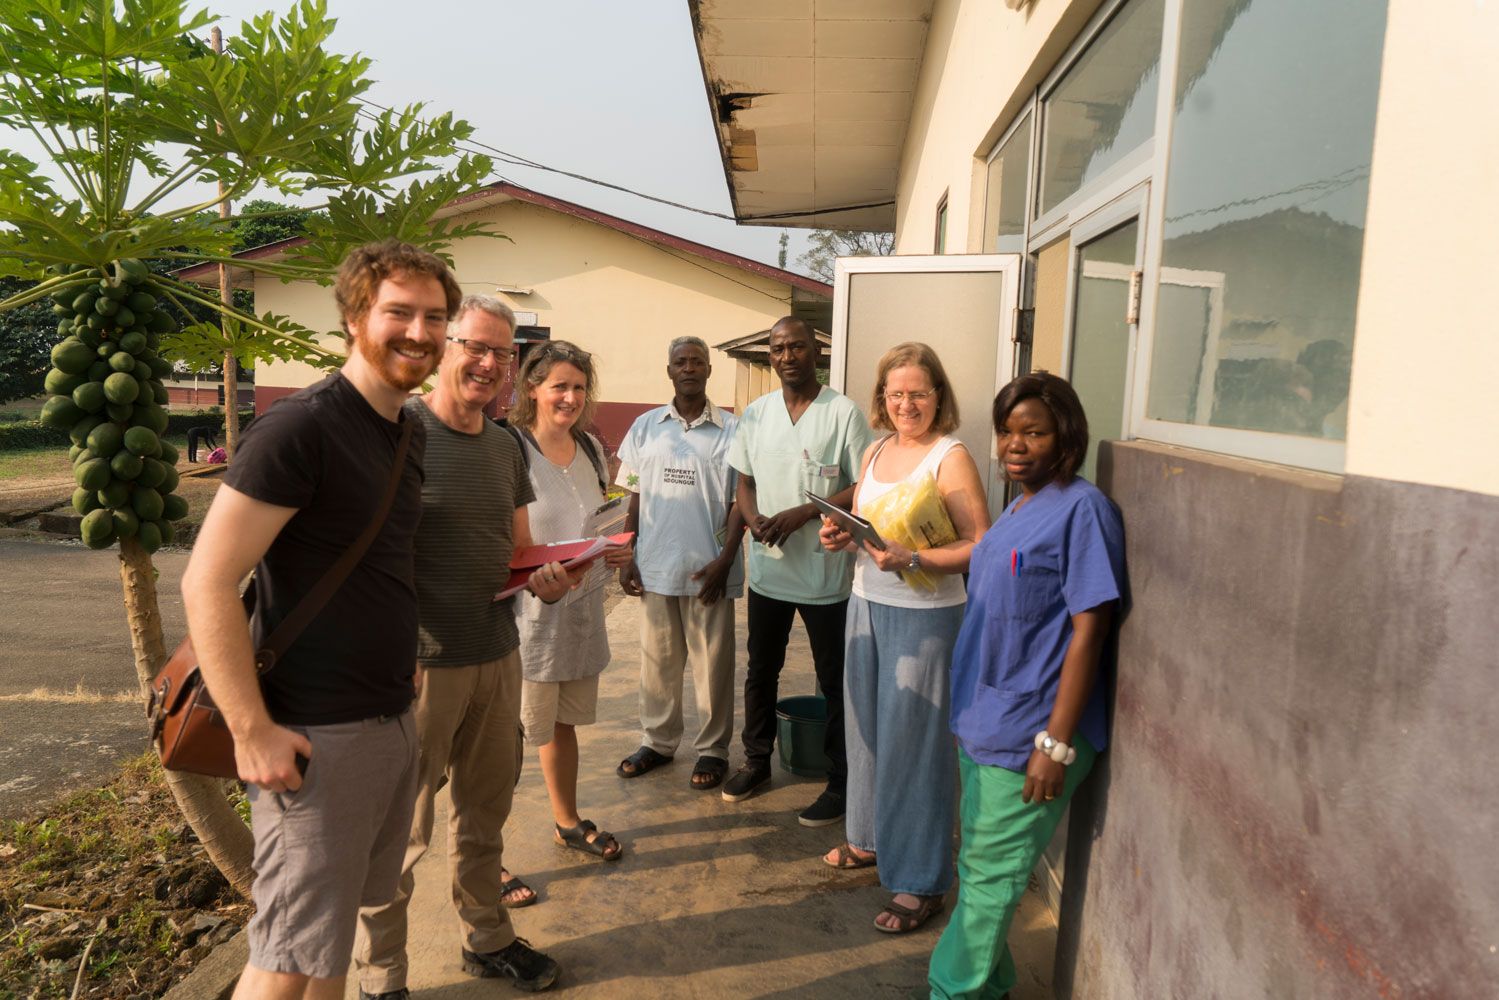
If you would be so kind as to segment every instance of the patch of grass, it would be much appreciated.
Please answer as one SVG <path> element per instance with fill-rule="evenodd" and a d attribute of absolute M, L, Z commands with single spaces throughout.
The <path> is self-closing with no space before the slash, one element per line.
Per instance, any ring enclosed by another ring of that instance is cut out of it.
<path fill-rule="evenodd" d="M 68 459 L 68 447 L 50 447 L 46 448 L 0 452 L 0 482 L 27 479 L 38 479 L 42 480 L 68 478 L 73 474 Z"/>
<path fill-rule="evenodd" d="M 104 921 L 89 957 L 80 997 L 100 998 L 160 996 L 215 944 L 247 920 L 251 908 L 224 883 L 183 821 L 166 787 L 154 753 L 127 761 L 118 777 L 103 787 L 80 792 L 38 816 L 0 826 L 0 998 L 69 996 L 85 946 Z M 194 916 L 200 912 L 223 920 L 214 931 L 194 930 Z"/>

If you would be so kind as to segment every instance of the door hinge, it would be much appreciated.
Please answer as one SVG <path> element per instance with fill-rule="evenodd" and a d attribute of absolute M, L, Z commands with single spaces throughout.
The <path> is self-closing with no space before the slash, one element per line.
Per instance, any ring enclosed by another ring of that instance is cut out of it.
<path fill-rule="evenodd" d="M 1126 316 L 1126 322 L 1129 326 L 1138 324 L 1139 320 L 1143 281 L 1143 272 L 1139 270 L 1133 270 L 1130 275 Z"/>
<path fill-rule="evenodd" d="M 1016 321 L 1014 326 L 1013 343 L 1025 345 L 1031 345 L 1033 338 L 1034 319 L 1035 309 L 1019 308 L 1016 311 Z"/>

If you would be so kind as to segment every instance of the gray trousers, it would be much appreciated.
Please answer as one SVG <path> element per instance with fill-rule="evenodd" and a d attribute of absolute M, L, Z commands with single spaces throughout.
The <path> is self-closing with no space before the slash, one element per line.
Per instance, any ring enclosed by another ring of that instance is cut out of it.
<path fill-rule="evenodd" d="M 728 747 L 733 734 L 734 696 L 734 600 L 725 597 L 706 607 L 696 597 L 663 595 L 647 592 L 642 597 L 641 634 L 642 657 L 640 698 L 642 729 L 642 744 L 666 756 L 674 755 L 683 734 L 683 683 L 685 664 L 691 663 L 699 727 L 692 746 L 698 755 L 728 759 Z"/>

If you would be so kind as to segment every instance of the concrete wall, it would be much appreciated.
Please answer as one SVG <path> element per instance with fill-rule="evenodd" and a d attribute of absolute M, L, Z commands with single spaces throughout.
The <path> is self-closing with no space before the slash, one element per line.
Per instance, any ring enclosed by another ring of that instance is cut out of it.
<path fill-rule="evenodd" d="M 1142 443 L 1106 445 L 1102 482 L 1124 511 L 1133 603 L 1121 630 L 1111 749 L 1074 809 L 1057 974 L 1058 997 L 1492 1000 L 1499 988 L 1499 772 L 1491 764 L 1499 723 L 1491 604 L 1499 567 L 1499 497 L 1358 477 L 1306 473 Z"/>
<path fill-rule="evenodd" d="M 1499 124 L 1492 96 L 1499 91 L 1499 5 L 1476 3 L 1443 4 L 1439 17 L 1428 3 L 1396 0 L 1390 3 L 1374 149 L 1352 377 L 1346 469 L 1351 473 L 1499 494 L 1499 450 L 1491 440 L 1499 421 L 1499 320 L 1492 305 L 1493 265 L 1499 243 L 1499 185 L 1495 184 L 1494 164 L 1499 163 Z M 1433 398 L 1440 399 L 1442 433 L 1433 433 L 1421 413 Z"/>
<path fill-rule="evenodd" d="M 790 287 L 759 275 L 673 249 L 669 251 L 600 225 L 516 200 L 463 216 L 463 221 L 482 221 L 505 233 L 511 240 L 468 239 L 452 249 L 456 274 L 466 292 L 492 292 L 497 284 L 533 289 L 533 295 L 501 295 L 514 309 L 538 313 L 538 325 L 550 327 L 552 338 L 572 341 L 595 355 L 602 399 L 610 405 L 602 409 L 600 423 L 616 422 L 650 405 L 658 405 L 670 398 L 671 388 L 665 374 L 667 348 L 672 338 L 689 334 L 700 336 L 710 344 L 762 330 L 790 311 Z M 338 321 L 331 290 L 304 283 L 285 285 L 271 279 L 257 279 L 257 311 L 282 313 L 315 330 L 336 330 Z M 320 376 L 306 365 L 269 364 L 257 369 L 257 382 L 271 398 L 276 387 L 302 387 Z M 732 358 L 715 351 L 709 396 L 726 407 L 733 405 L 736 370 Z"/>

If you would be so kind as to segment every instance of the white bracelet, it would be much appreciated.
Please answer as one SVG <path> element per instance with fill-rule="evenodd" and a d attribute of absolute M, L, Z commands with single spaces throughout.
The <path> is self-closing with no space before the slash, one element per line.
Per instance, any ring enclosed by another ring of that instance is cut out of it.
<path fill-rule="evenodd" d="M 1047 755 L 1050 759 L 1065 766 L 1074 762 L 1076 758 L 1076 750 L 1072 747 L 1051 737 L 1045 729 L 1035 735 L 1035 747 Z"/>

